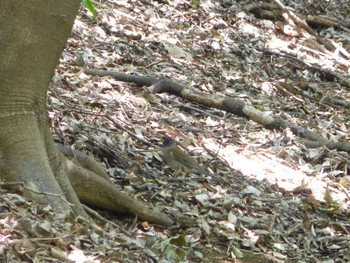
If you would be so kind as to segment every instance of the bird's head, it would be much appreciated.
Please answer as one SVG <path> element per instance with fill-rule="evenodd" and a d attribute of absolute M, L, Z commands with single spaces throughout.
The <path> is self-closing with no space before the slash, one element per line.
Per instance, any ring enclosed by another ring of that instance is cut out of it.
<path fill-rule="evenodd" d="M 161 137 L 161 141 L 163 141 L 163 147 L 167 147 L 172 146 L 177 144 L 175 140 L 170 137 L 166 135 L 165 135 Z"/>

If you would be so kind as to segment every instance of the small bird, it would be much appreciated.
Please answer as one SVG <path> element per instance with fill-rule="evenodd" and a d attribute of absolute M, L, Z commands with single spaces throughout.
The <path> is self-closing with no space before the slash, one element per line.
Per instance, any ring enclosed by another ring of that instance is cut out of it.
<path fill-rule="evenodd" d="M 173 169 L 176 170 L 182 168 L 184 168 L 186 171 L 195 173 L 199 174 L 203 174 L 211 176 L 214 175 L 208 171 L 204 168 L 199 165 L 194 158 L 190 156 L 184 151 L 180 149 L 175 140 L 168 136 L 165 136 L 161 139 L 163 139 L 163 145 L 162 150 L 165 162 Z"/>

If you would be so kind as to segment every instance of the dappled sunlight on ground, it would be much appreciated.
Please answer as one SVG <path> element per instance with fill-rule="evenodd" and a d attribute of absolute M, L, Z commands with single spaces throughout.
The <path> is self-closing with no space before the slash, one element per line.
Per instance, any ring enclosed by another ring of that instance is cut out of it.
<path fill-rule="evenodd" d="M 255 152 L 247 150 L 242 151 L 241 147 L 233 145 L 222 145 L 219 147 L 213 143 L 207 142 L 206 147 L 216 153 L 229 164 L 231 168 L 243 174 L 244 176 L 261 181 L 265 180 L 269 182 L 269 183 L 287 191 L 298 191 L 298 189 L 311 189 L 313 195 L 316 199 L 321 201 L 324 199 L 325 191 L 327 187 L 327 183 L 317 177 L 308 175 L 307 171 L 302 172 L 300 167 L 292 168 L 285 164 L 284 160 L 270 154 L 271 153 Z M 345 199 L 346 195 L 337 196 L 337 199 Z"/>

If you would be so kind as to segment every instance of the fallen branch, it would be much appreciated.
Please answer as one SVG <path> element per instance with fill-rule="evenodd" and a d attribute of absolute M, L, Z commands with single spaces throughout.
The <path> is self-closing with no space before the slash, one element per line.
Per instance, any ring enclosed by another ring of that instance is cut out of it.
<path fill-rule="evenodd" d="M 301 126 L 295 125 L 275 116 L 267 114 L 248 105 L 244 102 L 230 97 L 221 97 L 207 94 L 202 92 L 198 92 L 177 83 L 167 78 L 156 78 L 152 77 L 131 75 L 115 71 L 99 70 L 86 69 L 85 73 L 89 75 L 106 76 L 111 76 L 117 80 L 134 84 L 139 87 L 146 86 L 152 86 L 152 93 L 168 93 L 189 101 L 194 102 L 207 107 L 219 109 L 253 121 L 268 129 L 275 130 L 283 130 L 287 128 L 290 128 L 294 135 L 304 139 L 308 147 L 315 147 L 324 146 L 332 150 L 336 149 L 342 151 L 350 152 L 350 143 L 346 142 L 333 142 Z"/>

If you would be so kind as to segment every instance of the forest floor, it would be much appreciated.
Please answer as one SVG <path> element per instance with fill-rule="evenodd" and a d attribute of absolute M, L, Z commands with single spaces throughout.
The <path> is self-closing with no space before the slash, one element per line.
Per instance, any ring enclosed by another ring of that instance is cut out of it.
<path fill-rule="evenodd" d="M 174 1 L 161 0 L 123 1 L 94 1 L 97 14 L 97 22 L 84 7 L 80 11 L 49 91 L 48 107 L 55 139 L 75 149 L 91 152 L 104 164 L 111 178 L 122 191 L 178 219 L 191 219 L 192 225 L 163 227 L 98 210 L 93 221 L 80 218 L 75 224 L 58 224 L 49 208 L 42 208 L 19 194 L 0 188 L 0 257 L 6 262 L 275 262 L 350 262 L 350 174 L 349 150 L 307 142 L 287 128 L 282 130 L 268 129 L 255 121 L 169 94 L 152 94 L 149 87 L 139 87 L 107 77 L 90 76 L 84 73 L 84 69 L 107 69 L 135 75 L 166 77 L 196 92 L 201 92 L 211 98 L 232 98 L 237 99 L 265 114 L 275 116 L 316 133 L 332 142 L 348 143 L 350 122 L 350 8 L 347 1 L 288 1 L 289 16 L 274 0 L 268 4 L 257 1 L 210 0 Z M 214 173 L 215 177 L 175 173 L 162 160 L 160 137 L 166 134 L 174 138 L 207 169 Z M 314 31 L 307 30 L 292 14 L 308 22 Z"/>

